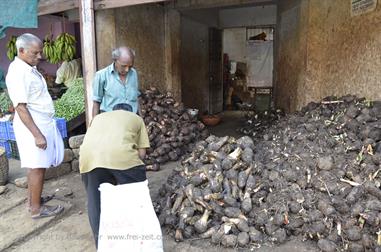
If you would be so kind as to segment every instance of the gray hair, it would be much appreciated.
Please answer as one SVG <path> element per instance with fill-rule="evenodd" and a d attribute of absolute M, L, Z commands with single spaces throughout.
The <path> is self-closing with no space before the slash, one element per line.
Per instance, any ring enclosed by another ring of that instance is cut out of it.
<path fill-rule="evenodd" d="M 112 50 L 112 59 L 115 60 L 119 59 L 122 55 L 123 54 L 127 53 L 134 61 L 135 55 L 135 51 L 132 49 L 128 47 L 119 47 L 117 48 Z"/>
<path fill-rule="evenodd" d="M 36 43 L 41 44 L 42 42 L 38 37 L 32 34 L 28 33 L 25 33 L 17 37 L 16 43 L 17 53 L 18 53 L 20 48 L 29 49 L 29 47 L 32 45 L 30 44 Z"/>

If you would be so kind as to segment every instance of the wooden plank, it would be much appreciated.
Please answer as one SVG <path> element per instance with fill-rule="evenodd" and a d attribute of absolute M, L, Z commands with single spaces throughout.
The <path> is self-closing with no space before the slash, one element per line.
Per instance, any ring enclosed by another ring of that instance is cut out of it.
<path fill-rule="evenodd" d="M 88 126 L 92 119 L 92 109 L 93 105 L 92 98 L 92 84 L 93 80 L 96 70 L 96 54 L 94 20 L 94 11 L 93 0 L 81 0 L 79 5 L 80 21 L 81 36 L 82 58 L 82 64 L 84 81 L 86 97 L 85 96 L 86 106 L 86 121 Z"/>
<path fill-rule="evenodd" d="M 152 3 L 168 1 L 166 0 L 94 0 L 94 9 L 97 10 L 102 9 L 115 8 L 129 6 L 134 5 Z"/>
<path fill-rule="evenodd" d="M 61 12 L 73 9 L 78 8 L 78 0 L 39 0 L 38 7 L 38 15 L 44 15 Z"/>
<path fill-rule="evenodd" d="M 192 9 L 214 8 L 228 7 L 237 6 L 249 5 L 252 6 L 261 5 L 276 4 L 276 0 L 177 0 L 174 4 L 174 8 L 181 10 Z"/>
<path fill-rule="evenodd" d="M 86 120 L 86 116 L 85 112 L 79 115 L 71 120 L 67 122 L 67 130 L 68 134 L 72 131 L 76 129 L 78 127 L 82 125 Z"/>

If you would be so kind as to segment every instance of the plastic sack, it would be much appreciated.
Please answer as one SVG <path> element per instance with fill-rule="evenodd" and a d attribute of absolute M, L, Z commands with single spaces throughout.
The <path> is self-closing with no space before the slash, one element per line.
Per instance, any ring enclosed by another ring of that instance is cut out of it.
<path fill-rule="evenodd" d="M 99 189 L 101 193 L 101 207 L 100 224 L 98 242 L 98 252 L 123 252 L 127 251 L 132 252 L 159 252 L 163 251 L 162 234 L 160 224 L 154 210 L 148 188 L 148 181 L 113 186 L 115 185 L 104 183 L 100 185 Z"/>

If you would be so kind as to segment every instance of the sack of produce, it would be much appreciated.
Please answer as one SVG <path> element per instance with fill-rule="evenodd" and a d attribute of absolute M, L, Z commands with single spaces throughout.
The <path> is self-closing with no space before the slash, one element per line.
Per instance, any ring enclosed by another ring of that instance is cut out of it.
<path fill-rule="evenodd" d="M 136 251 L 159 252 L 163 251 L 162 235 L 160 225 L 152 204 L 148 187 L 148 181 L 146 181 L 128 184 L 118 185 L 115 186 L 108 183 L 104 183 L 100 185 L 101 197 L 101 211 L 98 244 L 98 252 L 114 252 L 118 251 L 122 252 L 127 251 L 134 252 Z"/>

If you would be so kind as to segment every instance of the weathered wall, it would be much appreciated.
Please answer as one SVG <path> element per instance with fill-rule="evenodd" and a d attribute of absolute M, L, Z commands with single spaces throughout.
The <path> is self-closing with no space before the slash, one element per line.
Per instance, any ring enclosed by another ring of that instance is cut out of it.
<path fill-rule="evenodd" d="M 246 62 L 246 28 L 229 28 L 223 30 L 223 52 L 228 54 L 230 60 L 242 62 Z"/>
<path fill-rule="evenodd" d="M 219 10 L 217 9 L 198 9 L 194 10 L 185 10 L 181 12 L 182 15 L 197 22 L 199 22 L 207 25 L 211 27 L 218 27 L 219 23 Z"/>
<path fill-rule="evenodd" d="M 0 55 L 0 68 L 6 73 L 11 62 L 6 55 L 7 50 L 6 45 L 11 37 L 13 35 L 18 36 L 24 33 L 31 33 L 37 36 L 42 40 L 48 35 L 51 29 L 53 36 L 54 40 L 59 34 L 63 32 L 62 18 L 54 16 L 49 15 L 45 15 L 38 18 L 38 28 L 8 28 L 6 31 L 6 36 L 0 40 L 0 48 L 2 53 Z M 58 64 L 53 64 L 44 61 L 40 63 L 38 67 L 48 74 L 55 76 L 58 68 Z M 75 35 L 74 23 L 66 22 L 65 25 L 65 31 L 73 35 Z M 79 36 L 76 41 L 80 41 Z"/>
<path fill-rule="evenodd" d="M 137 68 L 141 88 L 144 89 L 153 86 L 157 87 L 160 90 L 166 90 L 164 78 L 165 78 L 164 57 L 164 33 L 164 15 L 165 11 L 162 6 L 155 4 L 147 4 L 115 9 L 116 39 L 116 46 L 126 45 L 134 49 L 136 53 L 135 64 L 136 70 Z"/>
<path fill-rule="evenodd" d="M 226 9 L 219 11 L 219 23 L 220 27 L 224 28 L 233 27 L 241 27 L 259 25 L 267 25 L 276 23 L 276 12 L 277 8 L 276 5 L 267 5 L 263 6 L 249 7 Z"/>
<path fill-rule="evenodd" d="M 351 17 L 350 10 L 350 1 L 344 0 L 333 1 L 329 0 L 288 0 L 280 2 L 278 11 L 279 25 L 278 34 L 279 38 L 278 51 L 278 65 L 276 95 L 277 105 L 289 111 L 293 111 L 299 109 L 311 101 L 318 101 L 329 95 L 341 96 L 347 94 L 353 94 L 371 99 L 381 99 L 381 76 L 380 72 L 381 66 L 381 58 L 378 54 L 381 50 L 381 7 L 379 3 L 375 11 L 355 17 Z M 296 8 L 293 15 L 289 15 L 293 8 Z"/>
<path fill-rule="evenodd" d="M 381 49 L 381 4 L 379 3 L 375 11 L 355 17 L 351 17 L 350 6 L 350 1 L 344 0 L 333 1 L 329 0 L 323 0 L 317 1 L 309 0 L 309 29 L 307 49 L 308 53 L 306 88 L 314 87 L 313 92 L 307 93 L 300 100 L 298 106 L 299 107 L 311 100 L 319 100 L 324 97 L 331 95 L 341 96 L 347 94 L 353 94 L 370 99 L 381 99 L 381 59 L 380 55 Z"/>
<path fill-rule="evenodd" d="M 103 68 L 107 66 L 112 63 L 111 55 L 112 51 L 116 46 L 116 37 L 115 14 L 115 9 L 108 9 L 104 10 L 99 10 L 95 12 L 95 22 L 96 44 L 97 68 L 98 70 Z"/>
<path fill-rule="evenodd" d="M 182 100 L 186 107 L 195 108 L 199 109 L 202 112 L 208 109 L 209 92 L 208 69 L 209 69 L 208 60 L 208 28 L 206 25 L 196 22 L 185 17 L 182 17 L 181 22 L 181 66 Z"/>
<path fill-rule="evenodd" d="M 276 51 L 276 60 L 277 68 L 275 90 L 274 94 L 276 102 L 276 105 L 288 111 L 292 111 L 296 109 L 300 95 L 299 93 L 309 92 L 306 90 L 300 90 L 301 86 L 304 84 L 306 75 L 307 40 L 308 2 L 303 0 L 287 0 L 285 1 L 280 1 L 278 8 L 278 29 L 276 29 L 278 39 L 275 39 L 277 48 Z"/>

